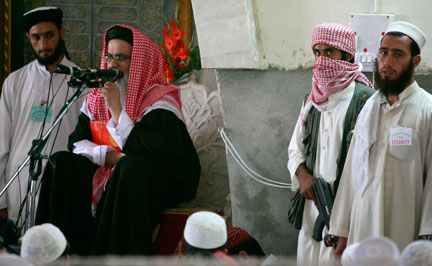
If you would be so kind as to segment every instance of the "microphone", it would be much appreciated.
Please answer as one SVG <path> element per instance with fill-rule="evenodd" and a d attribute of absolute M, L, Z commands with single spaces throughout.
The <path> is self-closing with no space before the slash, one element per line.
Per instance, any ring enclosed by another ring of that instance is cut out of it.
<path fill-rule="evenodd" d="M 115 80 L 123 77 L 124 73 L 120 70 L 112 68 L 110 69 L 92 69 L 88 68 L 86 69 L 82 69 L 75 67 L 69 67 L 64 65 L 58 64 L 57 65 L 58 69 L 53 72 L 55 73 L 73 75 L 74 77 L 79 76 L 77 77 L 82 78 L 85 76 L 93 78 L 105 78 L 108 80 Z"/>
<path fill-rule="evenodd" d="M 62 74 L 72 75 L 78 72 L 80 69 L 76 67 L 69 67 L 61 64 L 57 64 L 58 69 L 54 71 L 53 72 L 53 73 L 57 73 Z"/>
<path fill-rule="evenodd" d="M 86 69 L 82 70 L 82 73 L 93 75 L 100 78 L 105 78 L 108 80 L 115 80 L 123 77 L 124 75 L 124 73 L 120 70 L 112 68 L 108 69 Z"/>

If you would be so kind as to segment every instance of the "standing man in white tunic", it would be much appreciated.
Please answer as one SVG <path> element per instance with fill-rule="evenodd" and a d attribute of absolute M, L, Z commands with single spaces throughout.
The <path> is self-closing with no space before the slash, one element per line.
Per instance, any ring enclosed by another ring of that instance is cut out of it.
<path fill-rule="evenodd" d="M 386 236 L 395 241 L 401 251 L 412 241 L 432 234 L 432 112 L 432 96 L 420 87 L 414 79 L 414 71 L 421 61 L 420 52 L 426 41 L 424 33 L 417 27 L 409 23 L 399 21 L 390 24 L 381 42 L 377 59 L 376 76 L 379 89 L 368 101 L 359 116 L 340 184 L 340 191 L 337 195 L 331 219 L 330 234 L 340 237 L 336 249 L 336 256 L 341 255 L 347 244 L 356 243 L 368 237 Z"/>
<path fill-rule="evenodd" d="M 0 101 L 0 189 L 3 189 L 11 177 L 28 156 L 27 154 L 32 144 L 32 140 L 39 137 L 41 128 L 45 119 L 44 132 L 50 127 L 59 111 L 66 101 L 76 90 L 68 87 L 68 75 L 52 73 L 57 69 L 56 63 L 71 67 L 78 67 L 65 57 L 65 29 L 62 25 L 62 11 L 56 7 L 41 7 L 25 13 L 23 17 L 26 34 L 32 46 L 36 59 L 8 76 L 3 85 Z M 21 202 L 24 200 L 27 192 L 29 176 L 29 170 L 26 166 L 0 199 L 0 216 L 7 217 L 13 220 L 17 220 Z M 84 97 L 81 97 L 77 102 L 73 104 L 59 126 L 55 128 L 41 155 L 48 155 L 52 152 L 67 149 L 68 136 L 75 127 Z M 43 160 L 43 167 L 47 161 Z M 53 82 L 50 87 L 50 78 Z"/>
<path fill-rule="evenodd" d="M 344 127 L 350 128 L 354 127 L 356 118 L 362 105 L 373 92 L 372 85 L 366 77 L 361 73 L 362 66 L 359 62 L 354 63 L 354 57 L 356 49 L 356 42 L 354 30 L 344 25 L 333 23 L 323 23 L 314 28 L 312 44 L 312 50 L 315 56 L 313 71 L 312 89 L 302 108 L 288 148 L 289 161 L 288 166 L 292 181 L 292 189 L 296 194 L 297 198 L 303 201 L 304 207 L 294 211 L 294 215 L 298 221 L 294 222 L 297 229 L 300 229 L 297 256 L 297 265 L 335 265 L 335 259 L 333 249 L 325 246 L 323 242 L 312 237 L 315 223 L 318 216 L 315 197 L 311 184 L 317 178 L 322 178 L 329 183 L 334 192 L 337 186 L 335 183 L 339 168 L 343 167 L 348 145 L 343 140 L 349 139 L 349 130 L 344 130 Z"/>

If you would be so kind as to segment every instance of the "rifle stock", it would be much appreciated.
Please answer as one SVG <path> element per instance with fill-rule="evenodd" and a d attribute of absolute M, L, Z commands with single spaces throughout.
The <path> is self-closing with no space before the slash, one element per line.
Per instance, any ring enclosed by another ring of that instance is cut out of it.
<path fill-rule="evenodd" d="M 330 220 L 332 208 L 333 208 L 334 196 L 331 189 L 330 184 L 321 178 L 317 178 L 312 184 L 312 187 L 314 191 L 315 195 L 317 201 L 319 214 L 315 223 L 313 234 L 313 238 L 318 241 L 322 241 L 322 232 L 325 224 L 328 230 L 330 227 Z M 327 240 L 330 235 L 326 235 L 324 240 L 327 247 Z M 337 238 L 333 238 L 333 242 L 337 243 Z"/>
<path fill-rule="evenodd" d="M 321 214 L 319 214 L 316 220 L 313 231 L 312 238 L 316 240 L 317 241 L 321 241 L 322 239 L 322 232 L 324 228 L 325 224 L 324 219 L 323 219 Z"/>

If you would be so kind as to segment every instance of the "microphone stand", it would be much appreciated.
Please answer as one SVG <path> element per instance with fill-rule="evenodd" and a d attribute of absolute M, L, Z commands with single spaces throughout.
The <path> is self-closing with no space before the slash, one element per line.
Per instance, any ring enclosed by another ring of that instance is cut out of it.
<path fill-rule="evenodd" d="M 26 221 L 27 229 L 31 228 L 34 225 L 35 211 L 36 187 L 38 178 L 41 173 L 42 169 L 42 159 L 41 154 L 49 138 L 51 133 L 67 112 L 70 108 L 72 104 L 76 101 L 86 87 L 87 84 L 81 80 L 76 79 L 72 76 L 71 80 L 67 83 L 71 87 L 76 87 L 77 90 L 70 99 L 68 99 L 60 111 L 55 120 L 51 126 L 44 135 L 41 139 L 37 139 L 33 140 L 31 149 L 28 153 L 29 156 L 25 159 L 0 193 L 0 197 L 2 196 L 11 184 L 16 178 L 28 162 L 30 161 L 30 174 L 31 180 L 29 201 L 27 206 L 29 211 L 29 215 L 27 216 Z"/>

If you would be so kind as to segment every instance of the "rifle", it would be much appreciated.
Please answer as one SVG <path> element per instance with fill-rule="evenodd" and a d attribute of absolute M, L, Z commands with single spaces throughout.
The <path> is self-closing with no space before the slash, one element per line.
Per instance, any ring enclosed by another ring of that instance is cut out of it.
<path fill-rule="evenodd" d="M 325 224 L 328 230 L 330 227 L 330 220 L 332 208 L 333 208 L 334 196 L 331 189 L 330 184 L 321 178 L 316 178 L 312 184 L 312 189 L 314 190 L 315 196 L 317 201 L 319 214 L 315 223 L 312 237 L 317 241 L 322 241 L 322 232 Z M 324 243 L 327 247 L 327 241 L 330 235 L 326 234 L 324 241 Z M 337 243 L 338 238 L 333 238 L 333 242 Z"/>

